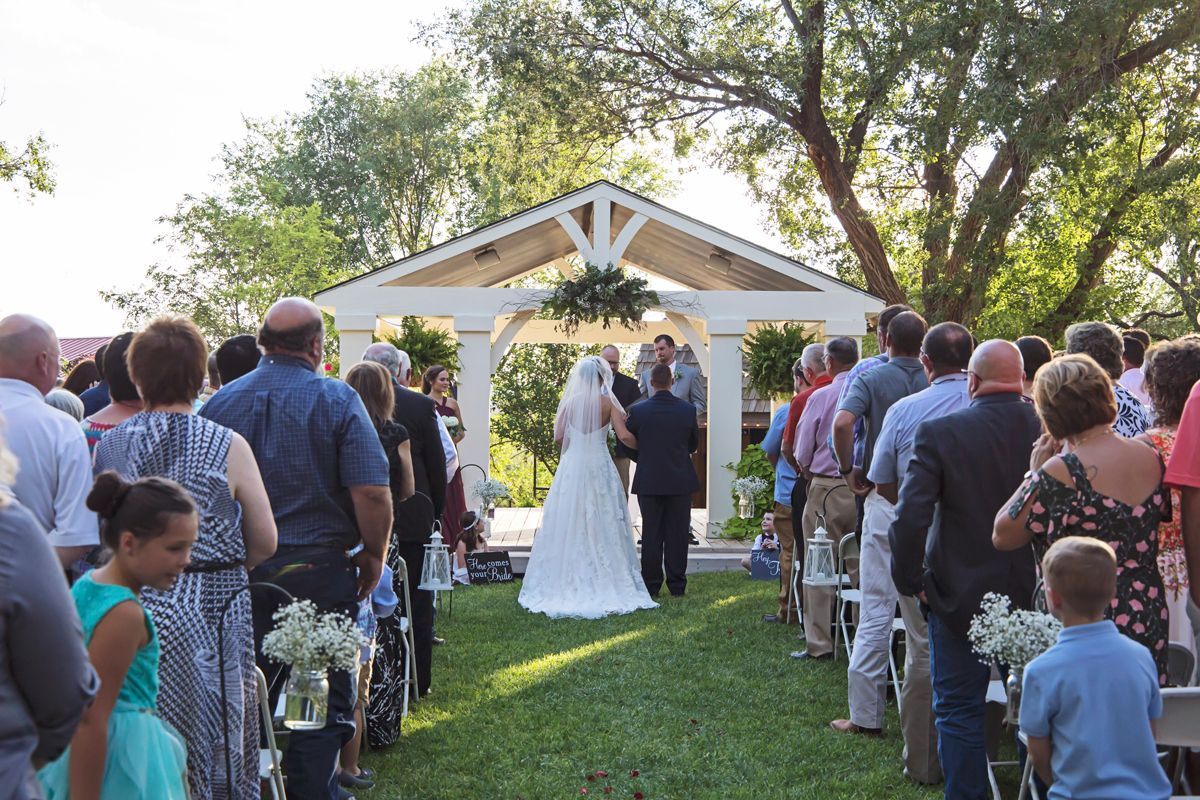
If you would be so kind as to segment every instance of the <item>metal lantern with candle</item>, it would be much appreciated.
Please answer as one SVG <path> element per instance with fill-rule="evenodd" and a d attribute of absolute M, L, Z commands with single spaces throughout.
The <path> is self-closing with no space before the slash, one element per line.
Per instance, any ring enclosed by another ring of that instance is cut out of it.
<path fill-rule="evenodd" d="M 826 505 L 830 494 L 840 489 L 850 490 L 845 484 L 839 484 L 827 490 L 822 500 L 821 510 L 817 513 L 818 525 L 808 543 L 808 547 L 805 554 L 802 584 L 809 586 L 824 586 L 835 587 L 839 585 L 841 580 L 834 552 L 834 541 L 829 538 L 825 524 Z"/>
<path fill-rule="evenodd" d="M 425 551 L 421 579 L 417 589 L 425 591 L 453 591 L 451 562 L 448 548 L 443 541 L 439 523 L 435 521 L 429 542 L 425 546 Z"/>

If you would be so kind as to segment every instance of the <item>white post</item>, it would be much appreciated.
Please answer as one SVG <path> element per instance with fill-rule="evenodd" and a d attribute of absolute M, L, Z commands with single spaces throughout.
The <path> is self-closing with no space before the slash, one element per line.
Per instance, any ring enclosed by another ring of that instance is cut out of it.
<path fill-rule="evenodd" d="M 351 367 L 362 360 L 363 353 L 372 342 L 376 327 L 376 316 L 372 314 L 336 314 L 335 325 L 339 334 L 339 376 L 343 378 Z"/>
<path fill-rule="evenodd" d="M 710 372 L 708 380 L 707 504 L 710 530 L 733 515 L 734 509 L 730 493 L 730 484 L 735 475 L 723 465 L 737 462 L 740 458 L 742 425 L 742 340 L 748 326 L 745 319 L 716 319 L 708 321 Z"/>
<path fill-rule="evenodd" d="M 495 323 L 494 316 L 454 316 L 454 328 L 461 346 L 460 353 L 461 370 L 458 375 L 459 389 L 458 398 L 467 435 L 459 446 L 460 465 L 477 464 L 487 473 L 489 469 L 490 428 L 491 358 L 492 344 L 491 339 Z M 470 486 L 480 477 L 474 469 L 464 475 L 465 487 L 469 494 Z"/>
<path fill-rule="evenodd" d="M 611 248 L 611 201 L 606 198 L 598 198 L 593 203 L 592 255 L 595 265 L 601 269 L 607 269 L 611 260 L 610 256 Z M 618 264 L 614 264 L 614 268 L 618 267 Z"/>

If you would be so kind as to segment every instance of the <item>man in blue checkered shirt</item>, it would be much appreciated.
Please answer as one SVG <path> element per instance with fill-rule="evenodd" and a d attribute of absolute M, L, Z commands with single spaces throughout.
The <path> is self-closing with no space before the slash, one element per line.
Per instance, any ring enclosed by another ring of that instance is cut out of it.
<path fill-rule="evenodd" d="M 253 571 L 251 581 L 276 583 L 296 597 L 313 601 L 323 612 L 338 612 L 354 620 L 359 600 L 368 596 L 380 579 L 393 519 L 387 457 L 358 394 L 343 382 L 324 378 L 316 372 L 323 362 L 324 328 L 320 310 L 308 300 L 287 297 L 270 307 L 257 339 L 265 354 L 254 371 L 224 387 L 202 407 L 202 415 L 240 433 L 253 447 L 280 534 L 277 553 Z M 349 671 L 330 671 L 327 722 L 323 730 L 293 732 L 285 758 L 289 798 L 304 800 L 337 800 L 338 751 L 354 732 L 354 685 Z M 278 599 L 265 594 L 254 598 L 256 646 L 261 654 L 261 636 L 269 629 Z M 260 658 L 259 663 L 277 692 L 282 666 Z M 361 542 L 364 548 L 352 559 L 345 552 Z"/>

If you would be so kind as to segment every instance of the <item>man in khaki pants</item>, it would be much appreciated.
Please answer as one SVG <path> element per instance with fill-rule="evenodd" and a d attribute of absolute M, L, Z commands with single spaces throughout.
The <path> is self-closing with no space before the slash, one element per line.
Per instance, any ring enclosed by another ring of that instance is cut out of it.
<path fill-rule="evenodd" d="M 805 553 L 816 528 L 823 523 L 835 551 L 844 536 L 853 534 L 857 516 L 853 493 L 848 490 L 840 476 L 830 444 L 830 435 L 840 393 L 849 371 L 858 360 L 857 344 L 850 338 L 838 337 L 825 344 L 824 364 L 833 381 L 818 389 L 808 398 L 795 435 L 794 459 L 810 482 L 802 519 L 802 533 Z M 815 587 L 805 585 L 803 591 L 806 649 L 791 654 L 798 659 L 831 659 L 833 649 L 831 625 L 834 587 Z"/>

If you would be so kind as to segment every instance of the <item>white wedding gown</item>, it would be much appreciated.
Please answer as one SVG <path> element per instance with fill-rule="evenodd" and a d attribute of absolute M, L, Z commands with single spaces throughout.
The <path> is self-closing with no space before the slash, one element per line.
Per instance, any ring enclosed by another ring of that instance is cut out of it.
<path fill-rule="evenodd" d="M 518 602 L 527 610 L 553 617 L 596 618 L 658 607 L 645 588 L 632 535 L 626 495 L 607 446 L 608 424 L 590 433 L 571 432 L 571 445 L 562 456 L 543 509 L 542 528 L 536 533 Z"/>

